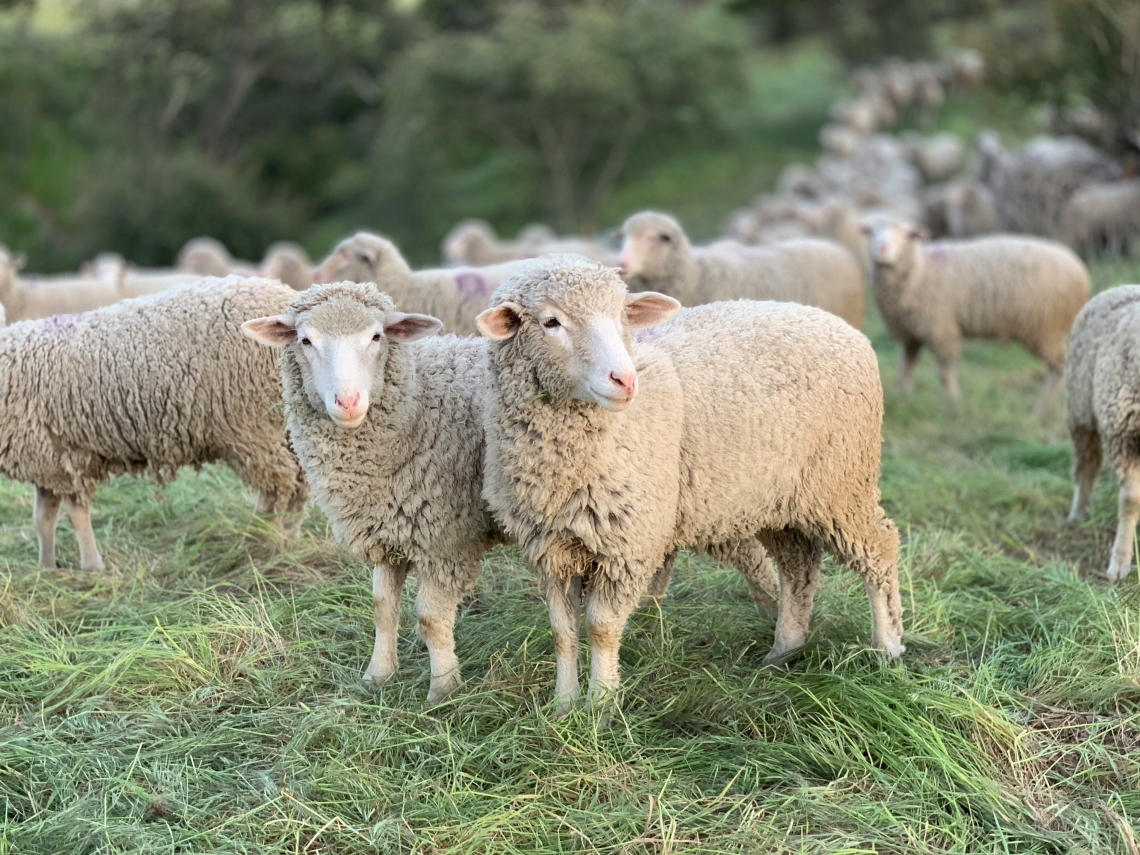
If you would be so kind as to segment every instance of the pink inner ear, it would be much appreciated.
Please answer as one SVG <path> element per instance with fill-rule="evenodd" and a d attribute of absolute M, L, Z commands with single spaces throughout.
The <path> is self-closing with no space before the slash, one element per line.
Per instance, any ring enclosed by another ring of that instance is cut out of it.
<path fill-rule="evenodd" d="M 673 316 L 680 308 L 680 304 L 671 298 L 657 294 L 645 294 L 628 296 L 625 308 L 627 322 L 634 328 L 642 328 L 652 326 L 664 322 Z"/>
<path fill-rule="evenodd" d="M 286 316 L 256 318 L 246 322 L 242 326 L 242 330 L 245 335 L 255 341 L 267 346 L 284 346 L 296 340 L 296 330 L 292 319 Z"/>
<path fill-rule="evenodd" d="M 520 319 L 515 307 L 504 304 L 487 309 L 478 316 L 476 320 L 477 327 L 484 336 L 496 340 L 506 339 L 514 335 L 520 324 Z"/>
<path fill-rule="evenodd" d="M 438 331 L 443 326 L 440 321 L 432 317 L 424 315 L 401 315 L 394 313 L 388 317 L 394 318 L 392 322 L 385 325 L 385 335 L 396 341 L 407 342 L 414 341 Z"/>

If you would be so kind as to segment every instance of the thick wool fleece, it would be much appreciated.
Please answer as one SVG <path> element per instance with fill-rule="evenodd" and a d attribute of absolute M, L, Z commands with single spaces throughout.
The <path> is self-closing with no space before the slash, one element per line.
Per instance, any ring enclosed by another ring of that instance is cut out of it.
<path fill-rule="evenodd" d="M 161 481 L 172 478 L 180 467 L 218 461 L 229 464 L 243 481 L 263 493 L 262 510 L 285 510 L 307 494 L 301 471 L 286 441 L 278 375 L 273 354 L 245 338 L 239 327 L 248 319 L 284 310 L 294 292 L 277 282 L 227 279 L 209 280 L 88 312 L 14 324 L 0 333 L 0 469 L 5 475 L 65 496 L 89 496 L 102 481 L 119 474 L 147 475 Z"/>
<path fill-rule="evenodd" d="M 553 588 L 567 589 L 571 577 L 588 577 L 602 603 L 595 611 L 624 621 L 660 560 L 682 546 L 721 547 L 756 537 L 772 552 L 782 573 L 776 656 L 803 643 L 823 548 L 863 575 L 873 600 L 874 642 L 896 655 L 901 651 L 901 610 L 897 586 L 897 530 L 878 505 L 882 396 L 876 359 L 868 340 L 830 313 L 796 305 L 740 301 L 684 310 L 672 321 L 626 338 L 637 369 L 640 390 L 628 408 L 616 413 L 570 398 L 560 349 L 545 344 L 537 324 L 524 322 L 514 337 L 491 345 L 489 401 L 486 412 L 488 450 L 484 494 L 494 513 Z M 527 318 L 548 302 L 579 322 L 622 303 L 625 288 L 614 273 L 577 257 L 539 259 L 527 274 L 506 282 L 496 293 L 492 304 L 515 303 Z"/>
<path fill-rule="evenodd" d="M 367 562 L 398 567 L 416 566 L 450 589 L 466 590 L 474 579 L 482 553 L 496 538 L 493 522 L 481 498 L 484 445 L 482 422 L 483 341 L 446 336 L 409 343 L 389 342 L 379 375 L 373 379 L 370 410 L 363 424 L 352 430 L 339 427 L 329 416 L 296 343 L 285 348 L 281 365 L 289 435 L 309 481 L 316 503 L 331 521 L 337 541 Z M 299 323 L 307 321 L 333 333 L 365 312 L 392 312 L 395 304 L 371 284 L 343 283 L 311 288 L 296 295 L 290 309 Z"/>
<path fill-rule="evenodd" d="M 1118 529 L 1108 576 L 1123 579 L 1131 570 L 1133 530 L 1140 514 L 1140 285 L 1125 285 L 1105 291 L 1091 299 L 1075 320 L 1065 371 L 1068 390 L 1068 425 L 1074 446 L 1073 475 L 1076 485 L 1071 518 L 1077 518 L 1087 507 L 1105 454 L 1120 485 Z"/>
<path fill-rule="evenodd" d="M 859 262 L 849 251 L 829 241 L 813 239 L 787 240 L 761 247 L 747 247 L 726 240 L 707 247 L 692 248 L 681 226 L 671 217 L 651 211 L 632 216 L 622 228 L 627 238 L 649 232 L 670 235 L 664 250 L 642 274 L 627 278 L 632 289 L 659 291 L 690 307 L 713 302 L 743 299 L 783 301 L 818 307 L 842 318 L 857 330 L 862 327 L 866 292 Z"/>
<path fill-rule="evenodd" d="M 1063 370 L 1069 331 L 1078 312 L 1089 298 L 1089 276 L 1082 262 L 1067 247 L 1042 239 L 1003 235 L 958 242 L 922 243 L 910 240 L 896 266 L 874 265 L 873 295 L 891 335 L 908 347 L 928 346 L 943 365 L 955 364 L 963 338 L 991 338 L 1016 340 L 1044 362 L 1058 378 Z"/>

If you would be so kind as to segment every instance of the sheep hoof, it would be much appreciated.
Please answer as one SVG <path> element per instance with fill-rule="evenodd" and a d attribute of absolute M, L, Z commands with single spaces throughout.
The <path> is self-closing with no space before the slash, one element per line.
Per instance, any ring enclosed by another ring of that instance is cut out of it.
<path fill-rule="evenodd" d="M 1114 582 L 1121 581 L 1127 577 L 1131 569 L 1130 565 L 1118 566 L 1114 560 L 1109 566 L 1106 575 L 1109 580 Z"/>
<path fill-rule="evenodd" d="M 375 670 L 369 669 L 362 677 L 362 683 L 365 688 L 371 690 L 376 690 L 389 681 L 395 672 L 395 670 Z"/>
<path fill-rule="evenodd" d="M 775 647 L 767 653 L 761 662 L 762 666 L 777 667 L 781 667 L 786 665 L 798 658 L 803 649 L 802 645 L 786 649 L 779 649 Z"/>
<path fill-rule="evenodd" d="M 428 693 L 427 700 L 429 704 L 437 704 L 446 700 L 461 684 L 461 680 L 458 674 L 454 673 L 443 678 L 433 679 Z"/>

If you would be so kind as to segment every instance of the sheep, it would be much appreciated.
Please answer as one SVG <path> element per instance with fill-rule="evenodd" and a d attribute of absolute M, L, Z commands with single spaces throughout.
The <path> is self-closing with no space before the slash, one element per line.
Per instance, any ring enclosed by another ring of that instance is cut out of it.
<path fill-rule="evenodd" d="M 435 337 L 418 340 L 440 328 L 438 319 L 396 311 L 394 302 L 370 283 L 340 283 L 314 286 L 296 295 L 281 314 L 248 321 L 243 328 L 247 336 L 268 346 L 284 347 L 281 374 L 289 435 L 317 504 L 331 521 L 337 542 L 373 567 L 374 652 L 363 677 L 366 683 L 379 686 L 397 670 L 397 627 L 401 592 L 409 570 L 419 573 L 418 628 L 430 655 L 430 702 L 442 701 L 461 682 L 453 635 L 457 606 L 475 582 L 484 550 L 501 538 L 482 499 L 484 445 L 481 397 L 485 343 L 479 338 Z"/>
<path fill-rule="evenodd" d="M 903 139 L 903 150 L 906 158 L 918 168 L 926 182 L 933 183 L 946 180 L 960 171 L 965 163 L 965 149 L 959 137 L 951 132 L 943 132 L 924 138 L 915 134 L 905 135 Z"/>
<path fill-rule="evenodd" d="M 1106 575 L 1112 581 L 1122 580 L 1131 572 L 1135 527 L 1140 516 L 1140 377 L 1135 369 L 1140 357 L 1140 284 L 1112 288 L 1093 297 L 1076 318 L 1064 371 L 1068 390 L 1068 426 L 1074 449 L 1072 472 L 1075 487 L 1069 521 L 1078 521 L 1087 510 L 1105 451 L 1119 485 L 1117 530 Z"/>
<path fill-rule="evenodd" d="M 954 54 L 950 61 L 953 84 L 958 91 L 966 91 L 977 88 L 985 81 L 985 58 L 979 51 L 972 49 L 961 49 Z"/>
<path fill-rule="evenodd" d="M 312 285 L 313 267 L 311 260 L 304 248 L 294 242 L 280 241 L 271 245 L 267 250 L 258 272 L 260 277 L 278 280 L 298 291 L 303 291 Z"/>
<path fill-rule="evenodd" d="M 818 308 L 742 300 L 682 310 L 672 322 L 634 334 L 667 319 L 679 309 L 676 301 L 655 292 L 629 295 L 616 273 L 579 256 L 549 256 L 499 286 L 478 325 L 490 342 L 485 419 L 487 447 L 483 494 L 500 525 L 540 574 L 548 601 L 557 664 L 556 705 L 565 711 L 577 695 L 578 602 L 587 587 L 586 622 L 591 648 L 590 698 L 595 702 L 618 689 L 618 650 L 624 625 L 655 569 L 678 548 L 758 540 L 780 567 L 779 602 L 775 642 L 765 661 L 777 661 L 804 643 L 824 548 L 862 575 L 871 603 L 873 644 L 894 657 L 904 652 L 897 573 L 898 532 L 879 506 L 882 394 L 876 358 L 867 338 Z"/>
<path fill-rule="evenodd" d="M 924 221 L 935 237 L 969 238 L 1000 231 L 995 200 L 988 188 L 971 179 L 961 178 L 944 184 L 930 186 L 924 193 L 925 212 Z"/>
<path fill-rule="evenodd" d="M 175 266 L 179 269 L 205 276 L 225 277 L 229 274 L 234 261 L 226 247 L 219 241 L 211 237 L 201 236 L 187 241 L 176 257 Z"/>
<path fill-rule="evenodd" d="M 624 238 L 620 266 L 624 279 L 637 289 L 661 291 L 686 306 L 741 298 L 787 300 L 830 310 L 858 329 L 862 324 L 864 305 L 864 287 L 858 263 L 848 252 L 830 242 L 815 240 L 791 240 L 761 248 L 729 243 L 694 249 L 677 221 L 664 213 L 644 212 L 630 217 L 623 226 Z"/>
<path fill-rule="evenodd" d="M 911 66 L 911 72 L 914 88 L 914 99 L 919 112 L 921 121 L 926 125 L 931 124 L 945 103 L 945 91 L 936 67 L 929 63 L 916 63 Z"/>
<path fill-rule="evenodd" d="M 1043 239 L 1004 235 L 957 242 L 925 243 L 929 233 L 908 223 L 891 222 L 865 226 L 871 240 L 873 295 L 891 336 L 903 344 L 902 391 L 910 392 L 914 365 L 922 346 L 932 349 L 938 362 L 944 389 L 955 403 L 961 399 L 956 371 L 962 337 L 1015 339 L 1047 364 L 1048 372 L 1036 412 L 1043 415 L 1062 379 L 1068 333 L 1078 312 L 1089 298 L 1089 274 L 1079 259 L 1066 247 Z"/>
<path fill-rule="evenodd" d="M 515 270 L 522 261 L 482 268 L 454 268 L 413 271 L 394 244 L 385 238 L 365 232 L 361 232 L 342 241 L 313 272 L 313 283 L 328 283 L 338 281 L 373 282 L 394 300 L 401 310 L 431 315 L 442 320 L 445 330 L 463 335 L 476 333 L 474 318 L 486 307 L 488 298 L 496 286 Z"/>
<path fill-rule="evenodd" d="M 480 267 L 498 264 L 528 256 L 521 253 L 517 244 L 501 242 L 493 227 L 483 219 L 466 219 L 454 226 L 444 238 L 441 244 L 441 256 L 446 266 L 469 266 Z"/>
<path fill-rule="evenodd" d="M 67 314 L 86 311 L 118 302 L 125 296 L 118 281 L 109 281 L 93 276 L 74 275 L 43 277 L 17 277 L 17 271 L 24 265 L 24 255 L 14 255 L 5 248 L 0 247 L 0 302 L 5 308 L 9 323 L 49 317 L 56 314 Z"/>
<path fill-rule="evenodd" d="M 776 186 L 776 194 L 780 196 L 798 196 L 812 198 L 819 196 L 823 191 L 822 184 L 818 175 L 812 167 L 801 163 L 793 163 L 783 169 L 777 179 Z"/>
<path fill-rule="evenodd" d="M 829 110 L 830 117 L 837 125 L 844 126 L 861 135 L 871 134 L 880 129 L 879 122 L 879 115 L 874 104 L 868 99 L 861 98 L 853 100 L 841 99 L 832 104 Z"/>
<path fill-rule="evenodd" d="M 1084 255 L 1102 249 L 1115 253 L 1127 253 L 1134 242 L 1140 240 L 1140 178 L 1132 180 L 1090 184 L 1075 192 L 1064 207 L 1062 215 L 1062 229 L 1066 243 Z"/>
<path fill-rule="evenodd" d="M 844 125 L 832 124 L 826 124 L 821 129 L 818 136 L 819 144 L 823 150 L 838 157 L 845 158 L 850 158 L 856 155 L 864 138 L 860 133 Z"/>
<path fill-rule="evenodd" d="M 13 324 L 0 335 L 0 398 L 5 416 L 0 419 L 0 472 L 15 480 L 32 482 L 36 488 L 34 518 L 39 541 L 40 564 L 55 567 L 54 531 L 61 500 L 76 531 L 82 570 L 96 570 L 104 566 L 90 523 L 91 495 L 99 484 L 117 474 L 148 475 L 161 483 L 173 477 L 179 468 L 217 461 L 228 463 L 243 481 L 259 492 L 256 512 L 300 511 L 308 492 L 285 435 L 284 416 L 274 406 L 281 396 L 274 356 L 241 337 L 240 325 L 249 318 L 285 309 L 294 292 L 277 282 L 230 279 L 205 281 L 87 312 Z"/>

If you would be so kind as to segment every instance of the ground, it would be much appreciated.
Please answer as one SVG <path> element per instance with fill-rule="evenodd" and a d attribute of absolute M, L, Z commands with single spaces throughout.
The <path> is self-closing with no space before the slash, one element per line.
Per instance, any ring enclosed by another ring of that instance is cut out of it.
<path fill-rule="evenodd" d="M 368 568 L 338 553 L 322 515 L 310 507 L 300 536 L 290 540 L 250 512 L 252 498 L 223 467 L 185 474 L 164 490 L 142 481 L 119 479 L 96 495 L 94 522 L 110 569 L 101 574 L 80 573 L 69 527 L 60 525 L 60 570 L 37 568 L 30 488 L 0 482 L 0 853 L 161 853 L 808 852 L 813 853 L 1138 852 L 1131 821 L 1140 813 L 1140 594 L 1135 575 L 1115 587 L 1102 578 L 1114 526 L 1115 484 L 1103 476 L 1087 524 L 1067 526 L 1069 449 L 1060 406 L 1043 425 L 1030 416 L 1043 368 L 1015 345 L 978 343 L 965 348 L 961 410 L 943 402 L 929 356 L 922 362 L 913 399 L 897 397 L 898 350 L 872 312 L 866 327 L 880 356 L 887 396 L 882 487 L 885 507 L 904 533 L 900 570 L 908 653 L 887 664 L 869 649 L 868 603 L 854 575 L 829 565 L 804 656 L 786 668 L 762 669 L 774 622 L 757 614 L 737 573 L 689 555 L 681 558 L 667 601 L 636 613 L 624 640 L 624 714 L 607 729 L 585 710 L 559 720 L 550 707 L 554 662 L 545 611 L 532 576 L 509 548 L 488 555 L 476 594 L 462 608 L 456 635 L 467 684 L 442 707 L 427 707 L 427 654 L 412 632 L 412 591 L 405 596 L 401 668 L 394 681 L 373 695 L 358 680 L 372 648 Z M 1098 288 L 1140 279 L 1140 263 L 1115 261 L 1094 267 Z"/>

